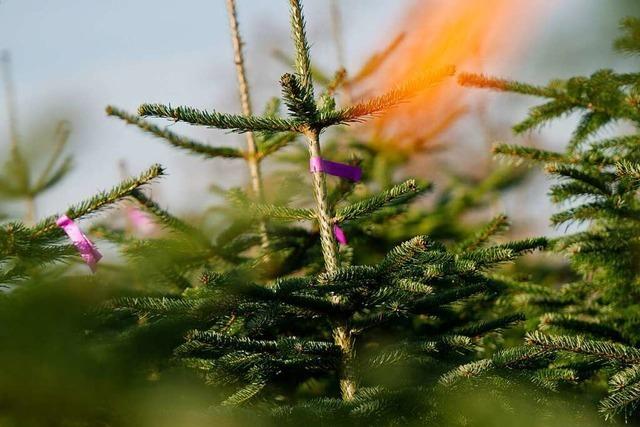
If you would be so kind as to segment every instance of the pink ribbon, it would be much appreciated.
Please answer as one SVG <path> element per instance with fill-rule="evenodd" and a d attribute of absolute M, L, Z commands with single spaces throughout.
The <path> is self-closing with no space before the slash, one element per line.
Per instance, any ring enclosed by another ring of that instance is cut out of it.
<path fill-rule="evenodd" d="M 144 236 L 148 236 L 153 234 L 157 228 L 155 223 L 146 212 L 142 211 L 138 208 L 134 206 L 130 206 L 127 210 L 127 215 L 130 221 L 133 226 L 138 232 Z"/>
<path fill-rule="evenodd" d="M 81 256 L 90 268 L 93 273 L 95 273 L 97 263 L 102 257 L 102 256 L 92 243 L 88 238 L 80 229 L 76 223 L 66 215 L 62 215 L 56 222 L 59 227 L 62 228 L 79 252 Z"/>
<path fill-rule="evenodd" d="M 362 175 L 362 171 L 360 167 L 329 161 L 318 156 L 310 157 L 310 170 L 312 173 L 323 172 L 335 176 L 347 179 L 355 182 L 360 181 Z M 345 232 L 339 227 L 338 223 L 333 225 L 333 231 L 337 241 L 342 245 L 347 245 L 348 243 Z"/>
<path fill-rule="evenodd" d="M 346 235 L 342 229 L 336 224 L 334 224 L 333 229 L 334 234 L 338 242 L 342 245 L 347 245 L 348 243 L 346 236 Z"/>
<path fill-rule="evenodd" d="M 362 172 L 361 168 L 341 163 L 329 161 L 320 157 L 315 156 L 310 158 L 310 170 L 312 173 L 323 172 L 333 176 L 344 178 L 355 182 L 360 180 L 362 176 Z"/>

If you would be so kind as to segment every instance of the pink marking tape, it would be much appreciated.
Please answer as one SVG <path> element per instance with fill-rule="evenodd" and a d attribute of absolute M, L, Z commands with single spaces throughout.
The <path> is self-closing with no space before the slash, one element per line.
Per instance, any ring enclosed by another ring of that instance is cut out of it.
<path fill-rule="evenodd" d="M 336 224 L 334 224 L 333 229 L 334 234 L 338 242 L 342 245 L 347 245 L 348 243 L 346 236 L 343 230 Z"/>
<path fill-rule="evenodd" d="M 312 173 L 323 172 L 335 176 L 347 179 L 355 182 L 360 181 L 362 174 L 362 170 L 358 167 L 326 160 L 320 157 L 315 156 L 310 158 L 310 170 Z M 337 241 L 342 245 L 347 245 L 348 243 L 345 232 L 339 227 L 338 223 L 333 225 L 333 231 Z"/>
<path fill-rule="evenodd" d="M 157 229 L 157 227 L 155 223 L 150 217 L 147 213 L 134 206 L 130 206 L 127 210 L 127 215 L 129 220 L 133 226 L 138 232 L 144 236 L 152 235 Z"/>
<path fill-rule="evenodd" d="M 56 222 L 59 227 L 62 228 L 79 252 L 81 256 L 90 268 L 92 272 L 96 272 L 96 266 L 98 262 L 102 257 L 99 251 L 94 246 L 92 242 L 88 238 L 80 229 L 76 223 L 66 215 L 62 215 Z"/>

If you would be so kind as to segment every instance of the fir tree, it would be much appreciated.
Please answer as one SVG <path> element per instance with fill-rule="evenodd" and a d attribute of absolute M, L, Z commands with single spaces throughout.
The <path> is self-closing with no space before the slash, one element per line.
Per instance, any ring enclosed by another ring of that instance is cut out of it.
<path fill-rule="evenodd" d="M 25 202 L 26 210 L 23 220 L 6 220 L 0 226 L 0 287 L 7 288 L 35 276 L 46 274 L 46 267 L 55 262 L 72 260 L 78 251 L 70 244 L 63 231 L 55 222 L 60 215 L 49 216 L 36 222 L 36 198 L 62 181 L 71 170 L 72 160 L 70 156 L 62 158 L 70 130 L 70 124 L 65 121 L 59 122 L 55 133 L 52 152 L 39 174 L 33 175 L 33 166 L 24 154 L 25 146 L 19 135 L 14 89 L 11 80 L 9 54 L 4 51 L 2 59 L 10 134 L 9 156 L 0 176 L 0 197 L 7 201 L 21 200 Z M 69 207 L 64 213 L 71 219 L 79 219 L 89 216 L 130 196 L 143 186 L 163 174 L 162 166 L 154 165 L 139 176 L 124 181 L 110 190 L 102 192 L 78 204 Z"/>
<path fill-rule="evenodd" d="M 156 241 L 132 242 L 125 248 L 137 263 L 158 262 L 151 268 L 142 269 L 148 281 L 150 270 L 175 286 L 163 296 L 143 295 L 114 299 L 104 309 L 131 314 L 148 322 L 176 321 L 191 329 L 174 353 L 177 360 L 200 371 L 209 383 L 231 388 L 222 406 L 251 406 L 285 417 L 296 415 L 351 415 L 351 420 L 409 418 L 415 415 L 425 420 L 438 416 L 436 396 L 455 366 L 477 359 L 479 339 L 522 320 L 520 313 L 487 319 L 469 308 L 480 299 L 493 300 L 500 286 L 487 273 L 493 268 L 547 244 L 544 238 L 491 245 L 490 238 L 507 224 L 501 215 L 470 238 L 448 247 L 425 236 L 415 236 L 387 251 L 383 258 L 354 266 L 349 248 L 340 251 L 334 232 L 338 223 L 350 232 L 370 220 L 390 218 L 401 211 L 427 189 L 424 185 L 410 179 L 366 196 L 346 199 L 354 185 L 339 181 L 330 186 L 323 170 L 311 173 L 312 208 L 270 203 L 259 191 L 258 163 L 293 141 L 299 135 L 305 140 L 309 159 L 320 158 L 325 151 L 320 139 L 330 127 L 363 121 L 409 99 L 415 90 L 436 83 L 453 73 L 453 68 L 427 71 L 417 81 L 401 82 L 391 92 L 345 107 L 338 107 L 333 94 L 344 78 L 344 71 L 317 97 L 301 1 L 290 0 L 295 72 L 281 76 L 282 98 L 289 115 L 282 116 L 272 107 L 264 115 L 251 115 L 234 2 L 228 2 L 243 108 L 241 115 L 158 104 L 142 104 L 136 116 L 110 106 L 106 111 L 175 146 L 207 157 L 246 158 L 253 186 L 252 194 L 236 189 L 225 192 L 229 200 L 247 212 L 213 239 L 201 230 L 174 217 L 138 191 L 132 195 L 173 233 Z M 217 148 L 179 136 L 147 120 L 151 117 L 248 134 L 249 149 Z M 382 381 L 380 371 L 411 369 L 412 375 Z M 319 261 L 309 249 L 309 239 L 319 239 Z M 451 210 L 456 215 L 479 199 L 467 201 Z M 311 229 L 281 225 L 301 221 L 311 222 Z M 487 189 L 500 188 L 498 178 Z M 280 256 L 284 250 L 290 255 L 284 262 Z M 307 393 L 316 383 L 320 391 Z"/>
<path fill-rule="evenodd" d="M 565 209 L 553 215 L 550 222 L 556 226 L 582 224 L 580 231 L 552 240 L 552 249 L 567 256 L 576 275 L 576 280 L 553 289 L 535 284 L 508 280 L 504 283 L 516 295 L 514 300 L 540 315 L 539 330 L 526 335 L 527 346 L 521 351 L 534 353 L 539 360 L 547 359 L 551 362 L 535 374 L 542 380 L 573 382 L 592 380 L 597 383 L 598 374 L 605 374 L 609 381 L 608 394 L 601 402 L 600 409 L 608 419 L 618 414 L 632 415 L 640 401 L 640 388 L 638 380 L 639 311 L 638 241 L 640 234 L 638 223 L 639 148 L 640 136 L 635 132 L 598 140 L 597 135 L 606 127 L 619 123 L 631 125 L 636 131 L 640 121 L 638 110 L 638 90 L 640 86 L 640 73 L 621 73 L 606 68 L 589 76 L 552 81 L 546 87 L 472 74 L 460 74 L 459 80 L 462 85 L 517 93 L 545 98 L 546 102 L 533 108 L 526 119 L 514 127 L 516 133 L 526 132 L 571 113 L 580 113 L 580 120 L 564 152 L 554 152 L 528 147 L 498 144 L 493 150 L 500 156 L 543 164 L 546 173 L 559 181 L 550 188 L 549 196 L 554 203 L 562 204 Z M 614 45 L 619 51 L 634 55 L 640 52 L 640 19 L 628 18 L 620 24 L 625 33 Z"/>
<path fill-rule="evenodd" d="M 9 154 L 0 176 L 0 197 L 6 201 L 22 200 L 26 206 L 24 217 L 26 223 L 33 224 L 37 215 L 35 201 L 37 197 L 62 181 L 70 170 L 72 165 L 71 157 L 61 158 L 70 133 L 70 124 L 65 121 L 58 122 L 54 136 L 53 150 L 43 169 L 35 176 L 33 176 L 33 167 L 27 159 L 25 155 L 19 132 L 15 96 L 11 72 L 10 56 L 8 52 L 4 51 L 0 60 L 2 64 L 2 76 L 4 84 L 4 91 L 9 129 Z"/>

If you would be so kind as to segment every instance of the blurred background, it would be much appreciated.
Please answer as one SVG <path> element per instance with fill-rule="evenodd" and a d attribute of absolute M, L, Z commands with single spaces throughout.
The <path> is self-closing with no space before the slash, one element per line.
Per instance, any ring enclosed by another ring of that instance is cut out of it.
<path fill-rule="evenodd" d="M 50 215 L 115 184 L 123 176 L 122 161 L 132 175 L 157 162 L 165 166 L 169 176 L 153 186 L 153 197 L 179 217 L 211 205 L 216 195 L 209 191 L 212 183 L 225 187 L 244 184 L 246 171 L 242 161 L 204 160 L 169 146 L 104 113 L 109 103 L 133 112 L 144 101 L 239 112 L 234 65 L 224 0 L 57 1 L 0 0 L 0 49 L 9 52 L 18 133 L 27 158 L 36 160 L 41 152 L 51 152 L 59 120 L 68 120 L 71 128 L 68 150 L 75 158 L 74 172 L 36 201 L 37 218 Z M 453 63 L 459 71 L 483 72 L 535 83 L 592 72 L 602 67 L 637 71 L 637 62 L 611 51 L 621 17 L 640 14 L 639 0 L 304 0 L 315 65 L 329 76 L 342 65 L 354 75 L 369 58 L 405 35 L 381 70 L 339 99 L 342 104 L 382 92 L 429 68 Z M 162 341 L 163 331 L 177 327 L 168 323 L 160 329 L 144 329 L 123 343 L 109 340 L 110 329 L 85 312 L 115 294 L 123 283 L 100 285 L 90 276 L 57 282 L 57 277 L 44 277 L 39 285 L 9 301 L 0 301 L 0 426 L 51 425 L 87 425 L 52 422 L 63 413 L 90 420 L 109 419 L 112 425 L 137 426 L 214 425 L 200 415 L 218 396 L 190 373 L 169 368 L 158 381 L 163 349 L 171 349 L 175 343 Z M 459 88 L 453 79 L 378 119 L 355 127 L 355 135 L 389 147 L 389 153 L 417 142 L 425 149 L 416 152 L 402 173 L 443 184 L 452 174 L 480 178 L 499 165 L 489 154 L 492 142 L 509 142 L 560 150 L 575 126 L 571 119 L 529 135 L 513 136 L 511 128 L 538 99 Z M 280 92 L 278 79 L 290 69 L 281 56 L 291 55 L 287 0 L 237 0 L 255 111 Z M 552 418 L 542 415 L 518 393 L 498 403 L 461 394 L 461 402 L 451 402 L 445 416 L 467 425 L 504 425 L 557 426 L 577 425 L 568 420 L 575 402 L 552 401 Z M 517 234 L 554 234 L 547 224 L 552 207 L 546 195 L 548 183 L 542 175 L 533 172 L 527 186 L 503 197 L 492 209 L 505 212 L 519 225 Z M 245 146 L 242 136 L 177 124 L 172 129 L 215 145 Z M 7 91 L 0 88 L 0 162 L 9 158 L 10 126 Z M 580 425 L 600 425 L 599 417 L 587 410 Z M 23 217 L 24 205 L 16 203 L 10 216 Z M 88 335 L 87 341 L 78 338 L 87 331 L 97 330 L 106 334 Z M 499 412 L 504 405 L 516 410 Z M 611 126 L 609 133 L 625 131 Z"/>
<path fill-rule="evenodd" d="M 18 133 L 35 153 L 50 142 L 57 122 L 64 118 L 71 123 L 70 149 L 76 157 L 75 169 L 62 186 L 57 186 L 37 201 L 37 217 L 57 212 L 100 189 L 110 187 L 122 175 L 117 164 L 124 159 L 132 174 L 157 161 L 167 167 L 169 177 L 154 187 L 154 196 L 174 213 L 186 213 L 210 203 L 214 197 L 207 190 L 211 183 L 228 186 L 241 184 L 243 172 L 236 174 L 234 162 L 204 161 L 169 147 L 103 113 L 109 103 L 134 111 L 142 101 L 179 104 L 239 112 L 231 47 L 224 1 L 189 0 L 178 3 L 160 0 L 86 2 L 78 0 L 39 2 L 32 0 L 3 0 L 0 4 L 0 48 L 10 51 L 18 117 Z M 381 74 L 353 91 L 363 96 L 382 92 L 418 70 L 451 62 L 460 71 L 483 72 L 540 83 L 555 77 L 589 74 L 599 68 L 631 69 L 637 64 L 612 52 L 611 46 L 621 16 L 640 13 L 640 3 L 635 0 L 402 0 L 307 0 L 306 4 L 310 37 L 316 65 L 330 74 L 342 64 L 353 73 L 373 54 L 386 48 L 400 33 L 406 36 Z M 440 148 L 416 157 L 406 173 L 437 181 L 438 175 L 452 170 L 473 176 L 495 166 L 489 155 L 490 143 L 497 141 L 533 144 L 553 149 L 566 140 L 573 124 L 568 121 L 530 136 L 514 138 L 509 129 L 538 100 L 457 88 L 454 81 L 391 113 L 389 145 L 408 138 L 424 138 Z M 238 5 L 256 111 L 279 90 L 277 80 L 288 68 L 274 51 L 291 52 L 286 1 L 240 0 Z M 548 214 L 552 209 L 547 200 L 544 177 L 534 176 L 525 194 L 505 198 L 497 208 L 535 232 L 552 233 L 547 227 Z M 243 144 L 243 137 L 175 125 L 175 129 L 218 145 Z M 6 156 L 10 145 L 5 91 L 0 102 L 0 156 Z"/>

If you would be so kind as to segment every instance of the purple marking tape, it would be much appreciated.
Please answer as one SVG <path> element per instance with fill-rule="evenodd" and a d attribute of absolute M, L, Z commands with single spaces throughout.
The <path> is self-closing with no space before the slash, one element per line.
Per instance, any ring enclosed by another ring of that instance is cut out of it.
<path fill-rule="evenodd" d="M 358 167 L 336 162 L 329 161 L 317 156 L 315 156 L 310 158 L 310 170 L 312 173 L 321 172 L 327 173 L 327 174 L 343 178 L 356 182 L 361 180 L 362 174 L 362 170 Z M 345 233 L 337 224 L 334 224 L 333 231 L 337 241 L 342 245 L 347 245 L 348 243 Z"/>
<path fill-rule="evenodd" d="M 81 256 L 90 268 L 93 273 L 95 273 L 97 263 L 102 257 L 102 256 L 92 243 L 88 238 L 80 229 L 76 223 L 66 215 L 62 215 L 56 222 L 59 227 L 62 228 L 78 250 Z"/>
<path fill-rule="evenodd" d="M 362 176 L 362 170 L 358 167 L 336 162 L 329 161 L 317 156 L 310 158 L 310 170 L 312 173 L 319 172 L 323 172 L 335 176 L 347 179 L 353 181 L 359 181 Z"/>
<path fill-rule="evenodd" d="M 343 230 L 336 224 L 334 224 L 333 228 L 334 234 L 338 242 L 342 245 L 347 245 L 348 243 L 346 236 Z"/>

